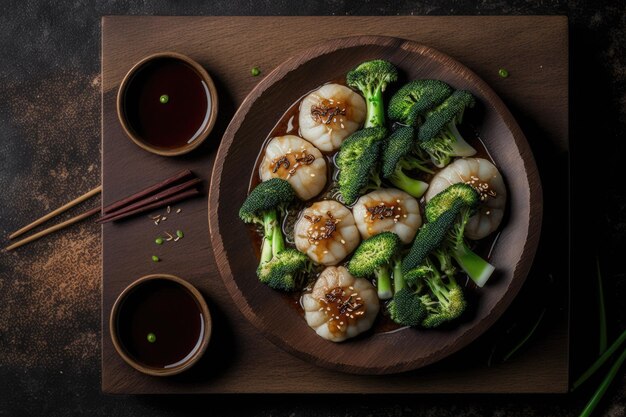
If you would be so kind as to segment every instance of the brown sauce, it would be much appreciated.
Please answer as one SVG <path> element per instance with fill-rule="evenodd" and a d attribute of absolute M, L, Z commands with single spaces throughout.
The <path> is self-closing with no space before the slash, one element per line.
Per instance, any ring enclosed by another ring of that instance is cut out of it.
<path fill-rule="evenodd" d="M 118 315 L 117 325 L 120 342 L 131 357 L 139 362 L 150 367 L 159 368 L 167 368 L 181 363 L 194 352 L 200 345 L 200 341 L 204 337 L 205 325 L 200 307 L 189 291 L 179 284 L 168 280 L 158 279 L 144 283 L 129 294 L 121 306 Z"/>
<path fill-rule="evenodd" d="M 261 182 L 259 171 L 264 155 L 267 144 L 272 138 L 289 134 L 300 136 L 299 125 L 299 114 L 302 100 L 311 93 L 307 92 L 287 109 L 266 138 L 261 148 L 251 175 L 248 193 Z M 336 199 L 338 194 L 336 181 L 338 170 L 334 163 L 335 152 L 321 152 L 327 160 L 328 174 L 328 180 L 325 189 L 317 196 L 311 200 L 297 205 L 287 213 L 287 217 L 283 223 L 283 232 L 286 236 L 287 246 L 294 248 L 293 239 L 293 226 L 302 208 L 310 205 L 315 201 L 331 199 Z M 305 287 L 302 292 L 288 293 L 282 293 L 282 297 L 286 305 L 295 310 L 300 316 L 304 317 L 304 310 L 301 304 L 301 294 L 311 290 L 312 285 L 325 267 L 322 265 L 314 269 L 306 279 Z M 495 163 L 479 136 L 472 120 L 459 128 L 464 138 L 477 152 L 473 157 L 486 159 Z M 388 317 L 384 301 L 381 301 L 381 311 L 369 332 L 378 333 L 385 333 L 395 331 L 404 327 L 396 323 Z M 503 225 L 502 223 L 498 230 L 487 237 L 473 244 L 472 250 L 488 261 Z M 470 278 L 459 273 L 458 282 L 464 287 L 468 301 L 478 296 L 478 288 Z M 251 235 L 259 260 L 262 240 L 260 229 L 251 228 Z M 429 182 L 434 175 L 416 171 L 420 180 Z M 326 247 L 325 243 L 319 244 L 316 250 L 318 255 L 322 254 Z M 346 85 L 345 77 L 328 82 Z M 397 205 L 393 210 L 393 216 L 400 215 Z M 349 257 L 339 265 L 347 266 Z M 422 197 L 420 204 L 423 213 L 424 201 Z M 383 202 L 387 206 L 392 207 L 393 202 Z M 430 167 L 436 172 L 440 170 L 435 167 Z M 476 125 L 480 125 L 480 121 L 476 121 Z M 376 285 L 375 279 L 371 282 Z"/>
<path fill-rule="evenodd" d="M 154 146 L 167 149 L 178 148 L 190 143 L 199 136 L 208 122 L 211 109 L 209 89 L 196 70 L 186 63 L 174 58 L 160 58 L 146 64 L 137 71 L 130 80 L 123 99 L 124 106 L 123 111 L 132 131 L 144 141 Z"/>

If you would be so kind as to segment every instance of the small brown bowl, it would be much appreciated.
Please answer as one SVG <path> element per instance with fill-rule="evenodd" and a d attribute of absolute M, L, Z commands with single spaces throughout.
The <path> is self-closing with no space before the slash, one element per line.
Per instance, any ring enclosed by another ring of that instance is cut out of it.
<path fill-rule="evenodd" d="M 209 343 L 212 327 L 212 322 L 208 307 L 201 293 L 193 286 L 179 277 L 165 274 L 154 274 L 139 278 L 124 289 L 115 302 L 111 311 L 109 328 L 114 348 L 126 363 L 142 373 L 154 376 L 168 376 L 178 374 L 190 368 L 201 358 Z M 184 305 L 181 301 L 188 297 L 196 304 L 192 307 Z M 156 360 L 163 360 L 167 355 L 175 362 L 154 364 Z M 151 322 L 148 327 L 156 332 L 146 333 L 146 320 Z M 170 312 L 173 316 L 161 317 L 165 312 Z M 180 345 L 185 345 L 184 351 L 178 352 Z M 144 333 L 148 336 L 144 341 Z M 199 317 L 193 314 L 201 313 Z M 162 345 L 156 345 L 160 340 Z M 186 346 L 192 346 L 188 351 Z M 172 351 L 177 351 L 174 357 Z"/>
<path fill-rule="evenodd" d="M 133 66 L 124 77 L 117 94 L 117 115 L 126 135 L 139 146 L 149 152 L 164 156 L 172 156 L 185 154 L 198 147 L 209 136 L 217 118 L 218 102 L 217 91 L 211 77 L 200 64 L 187 56 L 174 52 L 163 52 L 147 56 Z M 206 105 L 206 111 L 196 111 Z M 174 96 L 170 99 L 169 95 L 174 88 Z"/>

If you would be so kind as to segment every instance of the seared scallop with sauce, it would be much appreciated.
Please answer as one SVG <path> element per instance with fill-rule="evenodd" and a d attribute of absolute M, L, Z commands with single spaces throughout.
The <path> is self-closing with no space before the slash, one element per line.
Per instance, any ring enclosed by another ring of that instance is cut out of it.
<path fill-rule="evenodd" d="M 325 188 L 327 176 L 327 168 L 326 161 L 320 151 L 309 142 L 297 136 L 291 135 L 286 135 L 271 139 L 266 148 L 264 157 L 259 168 L 259 173 L 262 181 L 266 181 L 272 178 L 280 178 L 288 181 L 299 198 L 303 200 L 308 200 L 318 195 Z"/>
<path fill-rule="evenodd" d="M 497 230 L 503 218 L 507 199 L 507 190 L 500 172 L 494 164 L 484 158 L 460 158 L 437 173 L 432 179 L 428 190 L 425 196 L 425 201 L 428 201 L 451 185 L 458 183 L 465 183 L 473 187 L 480 194 L 480 204 L 476 212 L 469 220 L 465 228 L 465 237 L 474 240 L 482 239 Z"/>
<path fill-rule="evenodd" d="M 349 88 L 339 84 L 326 84 L 304 98 L 300 106 L 299 119 L 300 134 L 324 152 L 330 152 L 338 149 L 345 138 L 359 129 L 364 124 L 366 113 L 366 103 L 360 95 Z"/>
<path fill-rule="evenodd" d="M 412 242 L 419 228 L 422 224 L 422 218 L 417 200 L 404 191 L 391 188 L 375 190 L 360 197 L 353 208 L 354 218 L 362 238 L 365 239 L 383 232 L 392 232 L 398 235 L 403 243 L 408 244 Z"/>
<path fill-rule="evenodd" d="M 315 330 L 318 335 L 325 339 L 335 342 L 340 342 L 353 337 L 370 329 L 379 311 L 379 301 L 374 287 L 367 279 L 353 277 L 344 266 L 337 267 L 327 267 L 320 275 L 314 285 L 312 291 L 303 295 L 302 302 L 305 313 L 305 318 L 309 326 Z"/>
<path fill-rule="evenodd" d="M 325 265 L 335 265 L 340 262 L 357 247 L 360 242 L 360 236 L 351 211 L 340 203 L 333 200 L 326 200 L 317 202 L 304 209 L 295 225 L 294 232 L 295 245 L 299 251 L 308 255 L 314 262 Z"/>

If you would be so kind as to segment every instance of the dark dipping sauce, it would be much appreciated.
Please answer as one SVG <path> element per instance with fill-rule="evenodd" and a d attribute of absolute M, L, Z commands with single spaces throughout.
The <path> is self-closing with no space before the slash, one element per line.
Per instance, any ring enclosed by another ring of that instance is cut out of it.
<path fill-rule="evenodd" d="M 154 279 L 141 284 L 126 296 L 119 309 L 116 325 L 120 342 L 124 350 L 136 361 L 146 366 L 154 368 L 169 368 L 185 362 L 199 349 L 206 330 L 201 308 L 188 290 L 176 282 L 164 279 Z"/>
<path fill-rule="evenodd" d="M 173 149 L 182 147 L 198 138 L 207 126 L 211 109 L 211 99 L 208 87 L 196 70 L 188 64 L 175 58 L 159 58 L 148 62 L 139 68 L 128 82 L 123 99 L 123 113 L 131 130 L 143 141 L 155 147 Z"/>
<path fill-rule="evenodd" d="M 288 211 L 283 223 L 283 231 L 286 237 L 288 247 L 295 248 L 293 241 L 293 227 L 301 210 L 316 201 L 336 199 L 338 193 L 336 179 L 338 174 L 338 170 L 334 163 L 334 156 L 339 151 L 327 152 L 320 151 L 326 159 L 328 170 L 326 186 L 319 195 L 307 202 L 296 204 Z M 265 152 L 266 146 L 272 138 L 289 134 L 301 137 L 299 129 L 299 114 L 302 100 L 318 87 L 303 96 L 289 107 L 278 121 L 262 145 L 253 170 L 249 185 L 248 193 L 261 182 L 259 171 Z M 464 117 L 463 125 L 459 126 L 459 130 L 467 142 L 477 151 L 473 158 L 483 158 L 495 163 L 478 134 L 481 119 L 480 115 L 469 110 Z M 312 269 L 308 279 L 308 284 L 302 292 L 282 293 L 285 303 L 304 317 L 304 310 L 301 304 L 301 296 L 306 292 L 310 291 L 319 274 L 327 267 L 320 265 Z M 504 219 L 498 230 L 485 238 L 475 242 L 468 241 L 473 250 L 484 259 L 488 261 L 499 236 L 499 231 L 504 227 Z M 385 307 L 388 301 L 380 301 L 381 311 L 369 332 L 378 333 L 384 333 L 394 331 L 404 327 L 396 323 L 389 317 Z M 456 281 L 464 288 L 464 292 L 468 305 L 468 311 L 474 308 L 477 300 L 480 296 L 480 290 L 468 276 L 459 270 Z M 251 226 L 251 238 L 254 244 L 258 258 L 260 259 L 262 240 L 262 230 Z M 419 178 L 429 183 L 434 175 L 419 173 Z M 347 86 L 345 77 L 327 82 Z M 350 256 L 336 266 L 347 266 Z M 422 197 L 419 201 L 423 218 L 424 201 Z M 435 173 L 442 169 L 431 166 Z M 382 184 L 387 188 L 395 188 L 389 184 Z M 376 279 L 371 279 L 372 284 L 376 286 Z"/>

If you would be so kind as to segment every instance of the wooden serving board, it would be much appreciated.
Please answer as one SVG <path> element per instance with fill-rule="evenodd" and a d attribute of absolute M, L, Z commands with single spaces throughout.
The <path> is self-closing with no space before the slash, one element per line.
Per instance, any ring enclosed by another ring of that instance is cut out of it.
<path fill-rule="evenodd" d="M 146 216 L 103 226 L 102 343 L 102 390 L 107 393 L 462 393 L 566 392 L 568 387 L 568 218 L 558 213 L 567 213 L 568 141 L 568 37 L 566 17 L 104 17 L 102 21 L 102 162 L 103 204 L 107 204 L 187 167 L 204 179 L 207 190 L 214 156 L 221 136 L 235 110 L 259 79 L 250 75 L 250 68 L 258 65 L 265 74 L 299 50 L 336 37 L 361 34 L 394 36 L 417 41 L 445 52 L 471 68 L 501 96 L 519 122 L 536 156 L 546 195 L 543 233 L 537 260 L 527 282 L 506 316 L 488 333 L 462 351 L 441 362 L 418 371 L 386 376 L 351 375 L 318 367 L 294 357 L 271 344 L 239 313 L 221 282 L 209 242 L 206 196 L 180 204 L 181 214 L 173 214 L 157 227 Z M 133 64 L 149 54 L 167 50 L 186 54 L 204 66 L 214 78 L 220 97 L 219 117 L 214 131 L 202 148 L 188 156 L 167 158 L 146 153 L 126 138 L 116 116 L 115 99 L 120 81 Z M 212 341 L 202 361 L 193 370 L 172 378 L 158 378 L 142 375 L 124 363 L 114 350 L 108 330 L 110 309 L 122 289 L 140 276 L 152 273 L 171 273 L 188 280 L 205 294 L 215 323 Z M 547 275 L 554 279 L 547 290 L 556 294 L 539 334 L 526 349 L 502 365 L 487 368 L 485 353 L 505 337 L 518 312 L 528 310 L 528 304 L 540 304 Z M 156 246 L 153 239 L 164 231 L 185 230 L 185 238 L 175 244 Z M 497 75 L 500 67 L 509 69 L 510 77 L 504 80 Z M 154 264 L 149 258 L 156 253 L 163 261 Z"/>

